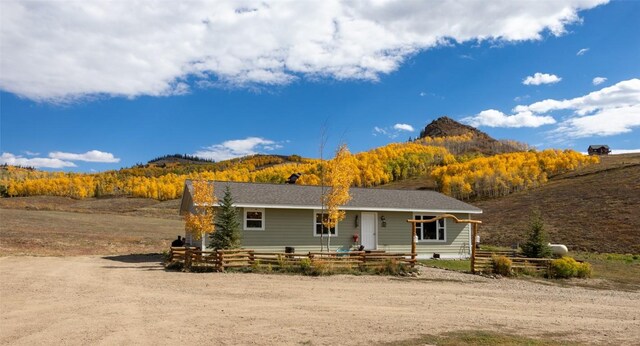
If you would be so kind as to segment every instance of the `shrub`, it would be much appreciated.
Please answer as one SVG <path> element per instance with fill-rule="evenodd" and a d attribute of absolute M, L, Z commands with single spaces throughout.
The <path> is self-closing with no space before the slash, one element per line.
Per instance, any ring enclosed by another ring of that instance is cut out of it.
<path fill-rule="evenodd" d="M 590 264 L 586 263 L 581 263 L 570 257 L 562 257 L 562 258 L 551 261 L 549 268 L 548 276 L 551 278 L 568 278 L 575 277 L 586 278 L 591 276 L 592 270 Z"/>
<path fill-rule="evenodd" d="M 510 276 L 512 273 L 512 262 L 508 257 L 504 256 L 494 256 L 496 255 L 492 256 L 492 264 L 493 272 L 500 275 L 505 276 Z"/>
<path fill-rule="evenodd" d="M 403 275 L 408 273 L 412 271 L 410 267 L 404 263 L 400 262 L 395 259 L 386 259 L 382 264 L 378 265 L 373 268 L 373 273 L 381 275 Z"/>
<path fill-rule="evenodd" d="M 322 260 L 317 260 L 312 263 L 312 270 L 307 274 L 310 275 L 317 276 L 331 274 L 333 270 L 333 266 L 329 262 Z"/>
<path fill-rule="evenodd" d="M 517 269 L 513 268 L 512 269 L 512 270 L 515 274 L 527 276 L 539 276 L 539 274 L 534 268 L 529 261 L 525 261 L 522 267 Z"/>
<path fill-rule="evenodd" d="M 582 278 L 590 278 L 592 275 L 592 268 L 590 264 L 585 262 L 583 263 L 578 263 L 579 265 L 577 272 L 577 277 Z"/>
<path fill-rule="evenodd" d="M 171 260 L 171 255 L 169 251 L 165 250 L 162 253 L 162 262 L 166 264 L 167 263 Z"/>
<path fill-rule="evenodd" d="M 294 268 L 290 264 L 287 257 L 279 254 L 277 256 L 277 264 L 279 268 L 280 271 L 286 273 L 290 272 L 294 272 Z"/>
<path fill-rule="evenodd" d="M 261 270 L 261 262 L 258 258 L 258 260 L 254 260 L 251 264 L 251 268 L 253 272 L 260 272 Z"/>
<path fill-rule="evenodd" d="M 183 270 L 184 266 L 184 263 L 182 262 L 177 261 L 173 261 L 171 262 L 165 263 L 165 269 L 168 270 L 174 270 L 179 271 Z"/>
<path fill-rule="evenodd" d="M 524 256 L 530 258 L 545 258 L 551 256 L 551 250 L 548 244 L 543 222 L 539 212 L 534 211 L 530 221 L 530 232 L 527 241 L 521 246 Z"/>
<path fill-rule="evenodd" d="M 311 260 L 308 258 L 302 258 L 300 261 L 300 269 L 302 273 L 308 275 L 312 270 L 313 269 Z"/>
<path fill-rule="evenodd" d="M 203 265 L 200 265 L 196 266 L 191 266 L 188 270 L 189 272 L 198 273 L 205 273 L 217 271 L 217 269 L 213 266 Z"/>

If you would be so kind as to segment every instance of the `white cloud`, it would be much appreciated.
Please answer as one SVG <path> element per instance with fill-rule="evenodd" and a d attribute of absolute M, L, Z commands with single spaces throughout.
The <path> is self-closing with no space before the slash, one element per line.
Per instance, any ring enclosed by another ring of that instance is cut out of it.
<path fill-rule="evenodd" d="M 230 140 L 224 142 L 220 144 L 215 144 L 198 151 L 191 155 L 203 158 L 212 159 L 218 161 L 225 160 L 250 155 L 258 154 L 259 152 L 270 151 L 282 148 L 282 146 L 275 141 L 258 137 L 249 137 L 244 139 Z"/>
<path fill-rule="evenodd" d="M 577 56 L 581 56 L 585 54 L 589 51 L 589 48 L 583 48 L 579 50 L 576 54 Z"/>
<path fill-rule="evenodd" d="M 559 100 L 549 99 L 537 102 L 527 106 L 516 106 L 515 112 L 527 111 L 531 111 L 535 113 L 545 113 L 551 111 L 567 109 L 575 110 L 577 115 L 583 116 L 598 110 L 626 107 L 640 104 L 640 79 L 629 79 L 631 80 L 622 81 L 614 85 L 592 92 L 587 95 L 567 100 Z"/>
<path fill-rule="evenodd" d="M 463 122 L 475 127 L 481 126 L 496 127 L 508 127 L 512 128 L 529 127 L 539 127 L 545 125 L 557 123 L 552 116 L 539 116 L 535 115 L 531 112 L 526 111 L 517 113 L 513 115 L 507 115 L 499 111 L 493 109 L 489 109 L 481 112 L 473 117 L 467 117 L 462 119 Z"/>
<path fill-rule="evenodd" d="M 631 132 L 632 128 L 640 126 L 640 79 L 630 79 L 577 98 L 560 100 L 549 99 L 537 102 L 527 106 L 523 105 L 515 107 L 514 112 L 531 112 L 535 114 L 540 114 L 563 110 L 572 110 L 572 114 L 559 124 L 557 129 L 550 132 L 552 136 L 560 139 L 589 137 L 590 136 L 607 136 Z"/>
<path fill-rule="evenodd" d="M 29 150 L 25 151 L 24 150 L 24 154 L 28 156 L 37 156 L 41 154 L 37 152 L 27 151 Z"/>
<path fill-rule="evenodd" d="M 552 136 L 562 140 L 567 137 L 574 138 L 579 138 L 595 136 L 608 136 L 631 132 L 633 127 L 640 127 L 640 104 L 632 106 L 618 107 L 601 109 L 592 115 L 573 117 L 566 120 L 559 124 L 558 128 L 552 131 Z"/>
<path fill-rule="evenodd" d="M 532 85 L 551 84 L 556 83 L 562 80 L 563 79 L 553 74 L 549 74 L 537 72 L 532 76 L 528 76 L 524 79 L 522 83 L 525 85 Z"/>
<path fill-rule="evenodd" d="M 623 154 L 636 153 L 640 153 L 640 149 L 611 149 L 611 154 Z"/>
<path fill-rule="evenodd" d="M 48 154 L 49 158 L 73 161 L 98 162 L 103 163 L 116 163 L 120 161 L 120 158 L 116 158 L 112 153 L 97 151 L 99 150 L 92 150 L 85 153 L 78 154 L 74 153 L 58 152 L 52 152 Z"/>
<path fill-rule="evenodd" d="M 592 81 L 593 85 L 598 85 L 603 83 L 608 79 L 605 77 L 594 77 Z"/>
<path fill-rule="evenodd" d="M 382 135 L 387 137 L 391 139 L 394 139 L 401 135 L 401 133 L 406 132 L 414 132 L 415 130 L 412 125 L 406 124 L 398 123 L 394 125 L 389 127 L 382 127 L 374 126 L 372 134 L 375 136 Z"/>
<path fill-rule="evenodd" d="M 507 115 L 497 110 L 491 109 L 483 111 L 476 115 L 462 119 L 462 121 L 473 126 L 508 127 L 535 127 L 557 123 L 549 113 L 556 111 L 572 111 L 572 113 L 564 116 L 564 120 L 558 123 L 557 127 L 549 132 L 550 137 L 559 140 L 566 140 L 572 138 L 580 138 L 594 136 L 608 136 L 631 132 L 634 127 L 640 126 L 640 79 L 630 79 L 588 94 L 584 96 L 562 100 L 548 99 L 527 105 L 518 105 L 513 110 L 514 115 Z"/>
<path fill-rule="evenodd" d="M 394 125 L 393 128 L 400 131 L 406 131 L 411 132 L 415 131 L 413 127 L 411 125 L 407 124 L 404 124 L 398 123 Z"/>
<path fill-rule="evenodd" d="M 17 166 L 21 166 L 39 168 L 56 168 L 73 167 L 77 166 L 72 162 L 62 160 L 53 158 L 25 158 L 21 156 L 17 156 L 11 153 L 3 152 L 0 158 L 0 164 L 5 164 Z"/>
<path fill-rule="evenodd" d="M 131 1 L 31 1 L 5 0 L 0 3 L 2 15 L 0 30 L 1 69 L 0 89 L 38 101 L 64 102 L 89 96 L 113 96 L 134 97 L 142 95 L 161 96 L 187 93 L 194 87 L 220 86 L 283 85 L 300 78 L 333 78 L 339 80 L 374 80 L 397 69 L 407 57 L 419 51 L 456 42 L 477 41 L 512 42 L 542 39 L 544 32 L 562 36 L 567 25 L 580 21 L 578 12 L 602 4 L 608 0 L 500 1 L 488 6 L 482 1 L 465 2 L 463 6 L 454 1 L 425 3 L 409 1 L 270 1 L 258 2 L 216 1 L 161 2 Z"/>
<path fill-rule="evenodd" d="M 384 135 L 388 135 L 388 131 L 386 129 L 375 126 L 373 132 L 374 130 L 373 135 L 376 136 L 379 134 Z"/>
<path fill-rule="evenodd" d="M 104 163 L 116 163 L 120 161 L 120 158 L 115 158 L 113 154 L 96 150 L 92 150 L 81 154 L 61 152 L 50 152 L 47 158 L 40 158 L 36 157 L 30 158 L 26 158 L 19 155 L 17 156 L 11 153 L 3 153 L 0 159 L 0 164 L 4 164 L 26 166 L 38 168 L 53 168 L 76 167 L 76 165 L 71 161 L 99 162 Z M 40 154 L 28 151 L 27 151 L 24 153 L 29 156 L 36 156 Z"/>

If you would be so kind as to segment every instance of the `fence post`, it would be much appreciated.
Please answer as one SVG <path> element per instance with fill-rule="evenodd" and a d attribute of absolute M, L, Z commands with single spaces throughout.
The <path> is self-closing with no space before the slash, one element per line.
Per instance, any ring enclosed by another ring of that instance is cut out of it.
<path fill-rule="evenodd" d="M 184 262 L 185 269 L 190 269 L 191 267 L 191 250 L 187 248 L 185 248 L 184 257 L 185 255 Z"/>
<path fill-rule="evenodd" d="M 216 250 L 216 254 L 218 266 L 219 271 L 224 271 L 224 255 L 223 250 Z"/>
<path fill-rule="evenodd" d="M 255 260 L 254 251 L 252 250 L 250 250 L 248 251 L 249 255 L 249 265 L 252 266 L 253 266 Z"/>

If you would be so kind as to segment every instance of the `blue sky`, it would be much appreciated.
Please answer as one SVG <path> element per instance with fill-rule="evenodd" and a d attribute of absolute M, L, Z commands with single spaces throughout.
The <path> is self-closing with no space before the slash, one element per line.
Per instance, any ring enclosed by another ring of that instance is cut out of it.
<path fill-rule="evenodd" d="M 219 160 L 254 153 L 293 154 L 318 158 L 321 132 L 327 133 L 326 156 L 342 141 L 355 153 L 416 136 L 427 123 L 443 115 L 473 125 L 499 139 L 513 139 L 543 148 L 571 148 L 584 152 L 589 144 L 607 144 L 615 150 L 640 150 L 640 109 L 640 1 L 560 0 L 551 2 L 493 2 L 494 6 L 474 1 L 458 3 L 448 2 L 366 1 L 361 3 L 325 2 L 191 2 L 179 8 L 155 7 L 153 1 L 139 8 L 127 2 L 1 2 L 0 51 L 0 90 L 0 163 L 28 165 L 50 170 L 99 171 L 129 166 L 166 154 L 187 153 Z"/>

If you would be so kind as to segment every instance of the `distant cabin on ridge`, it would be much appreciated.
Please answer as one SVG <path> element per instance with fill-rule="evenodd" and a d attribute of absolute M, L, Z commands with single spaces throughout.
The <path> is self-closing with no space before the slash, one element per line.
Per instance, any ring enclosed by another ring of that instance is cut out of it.
<path fill-rule="evenodd" d="M 608 145 L 590 145 L 588 148 L 588 154 L 591 155 L 608 155 L 611 151 Z"/>

